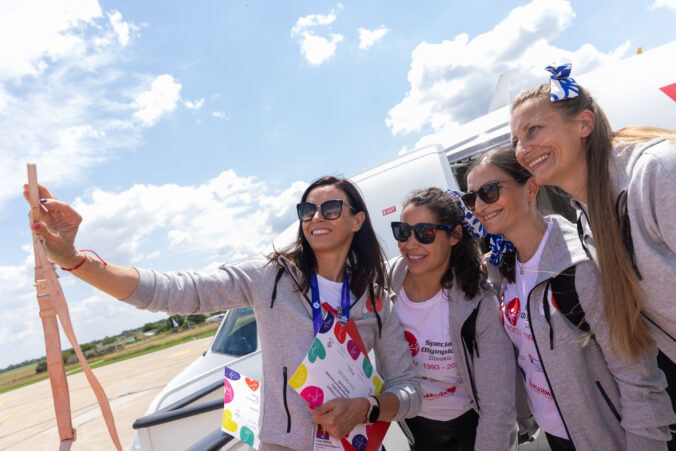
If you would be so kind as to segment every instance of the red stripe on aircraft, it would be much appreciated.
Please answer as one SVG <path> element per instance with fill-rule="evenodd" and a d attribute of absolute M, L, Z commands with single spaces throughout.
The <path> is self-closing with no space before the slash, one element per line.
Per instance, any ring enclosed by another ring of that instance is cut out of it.
<path fill-rule="evenodd" d="M 662 91 L 673 100 L 676 101 L 676 83 L 673 83 L 673 84 L 662 87 L 659 89 Z"/>

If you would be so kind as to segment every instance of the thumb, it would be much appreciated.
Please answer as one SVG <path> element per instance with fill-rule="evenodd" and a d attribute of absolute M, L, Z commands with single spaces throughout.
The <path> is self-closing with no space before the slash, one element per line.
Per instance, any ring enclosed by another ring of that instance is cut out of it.
<path fill-rule="evenodd" d="M 320 406 L 314 408 L 314 414 L 317 415 L 323 415 L 329 412 L 334 409 L 334 405 L 333 401 L 330 401 Z"/>

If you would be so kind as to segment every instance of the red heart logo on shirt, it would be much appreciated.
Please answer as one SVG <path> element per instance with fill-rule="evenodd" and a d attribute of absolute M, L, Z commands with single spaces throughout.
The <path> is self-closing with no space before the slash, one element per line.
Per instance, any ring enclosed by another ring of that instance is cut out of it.
<path fill-rule="evenodd" d="M 517 297 L 508 302 L 504 309 L 504 315 L 507 320 L 512 326 L 516 326 L 519 317 L 520 309 L 520 302 L 518 297 Z"/>
<path fill-rule="evenodd" d="M 412 357 L 414 357 L 418 354 L 420 349 L 416 337 L 410 332 L 405 330 L 404 334 L 407 341 L 409 345 L 409 347 Z"/>

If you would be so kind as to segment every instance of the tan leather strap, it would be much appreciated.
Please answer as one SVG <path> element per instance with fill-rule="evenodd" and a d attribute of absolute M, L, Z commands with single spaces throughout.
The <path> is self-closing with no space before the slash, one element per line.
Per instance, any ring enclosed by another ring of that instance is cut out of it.
<path fill-rule="evenodd" d="M 57 317 L 80 362 L 86 377 L 97 399 L 109 432 L 117 450 L 122 451 L 113 416 L 108 400 L 102 387 L 91 370 L 75 337 L 66 301 L 53 265 L 48 259 L 42 238 L 33 232 L 33 244 L 35 259 L 35 284 L 45 338 L 47 366 L 53 395 L 58 430 L 61 442 L 60 450 L 68 451 L 76 437 L 76 432 L 72 424 L 69 394 L 66 375 L 63 363 Z M 29 181 L 29 200 L 31 204 L 31 214 L 33 221 L 39 219 L 39 205 L 35 165 L 29 165 L 28 169 Z"/>

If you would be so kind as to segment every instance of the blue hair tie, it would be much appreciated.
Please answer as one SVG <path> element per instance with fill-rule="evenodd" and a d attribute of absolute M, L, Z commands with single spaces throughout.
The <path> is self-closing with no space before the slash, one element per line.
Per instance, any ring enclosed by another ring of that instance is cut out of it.
<path fill-rule="evenodd" d="M 550 100 L 555 101 L 577 97 L 579 93 L 579 86 L 575 80 L 570 77 L 572 66 L 571 62 L 570 63 L 557 66 L 547 66 L 545 69 L 551 73 L 550 90 Z"/>
<path fill-rule="evenodd" d="M 491 252 L 488 258 L 490 263 L 497 267 L 501 267 L 505 255 L 512 251 L 514 247 L 510 241 L 504 239 L 504 235 L 500 234 L 488 234 L 481 223 L 465 205 L 461 198 L 463 193 L 450 189 L 446 191 L 453 198 L 463 214 L 463 220 L 462 225 L 475 239 L 479 239 L 488 235 L 490 238 L 489 247 Z"/>

